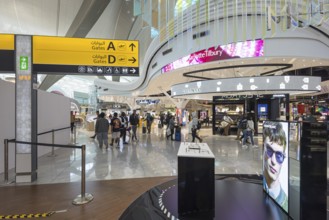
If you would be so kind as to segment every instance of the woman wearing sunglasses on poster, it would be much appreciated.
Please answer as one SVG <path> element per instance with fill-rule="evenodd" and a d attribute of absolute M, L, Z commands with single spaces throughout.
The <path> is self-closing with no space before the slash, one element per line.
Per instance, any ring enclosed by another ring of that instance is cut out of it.
<path fill-rule="evenodd" d="M 264 188 L 269 194 L 284 210 L 288 211 L 288 200 L 286 192 L 282 188 L 280 181 L 280 174 L 283 163 L 288 161 L 287 160 L 286 150 L 287 146 L 287 136 L 284 131 L 280 122 L 274 122 L 266 121 L 264 124 L 263 134 L 264 146 L 264 168 L 263 177 L 264 175 L 263 184 Z"/>

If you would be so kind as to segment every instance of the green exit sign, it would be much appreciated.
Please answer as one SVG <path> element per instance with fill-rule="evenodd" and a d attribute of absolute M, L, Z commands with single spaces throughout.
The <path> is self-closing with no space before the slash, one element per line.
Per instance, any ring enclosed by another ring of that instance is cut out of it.
<path fill-rule="evenodd" d="M 20 70 L 28 70 L 28 57 L 26 56 L 20 56 Z"/>

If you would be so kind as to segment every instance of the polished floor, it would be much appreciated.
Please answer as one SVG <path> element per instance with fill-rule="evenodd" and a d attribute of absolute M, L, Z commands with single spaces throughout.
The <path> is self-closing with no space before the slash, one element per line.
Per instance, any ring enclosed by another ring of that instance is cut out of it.
<path fill-rule="evenodd" d="M 10 199 L 0 202 L 0 215 L 9 214 L 20 214 L 26 212 L 34 212 L 39 210 L 54 211 L 63 209 L 65 213 L 69 210 L 79 210 L 70 214 L 56 215 L 50 219 L 117 219 L 127 206 L 149 188 L 177 177 L 177 153 L 181 142 L 168 140 L 165 135 L 165 129 L 158 129 L 155 125 L 150 134 L 142 134 L 140 128 L 138 132 L 139 142 L 120 143 L 119 148 L 99 148 L 97 140 L 90 138 L 94 133 L 82 128 L 77 128 L 77 145 L 86 144 L 86 192 L 96 196 L 92 204 L 75 208 L 71 203 L 75 196 L 80 193 L 81 169 L 81 150 L 57 149 L 54 156 L 48 154 L 38 159 L 38 180 L 30 184 L 17 184 L 13 182 L 13 175 L 11 170 L 9 184 L 0 183 L 1 194 Z M 247 148 L 242 148 L 242 144 L 235 139 L 235 135 L 226 136 L 212 135 L 211 128 L 202 128 L 199 133 L 204 142 L 208 144 L 215 156 L 215 174 L 247 174 L 260 175 L 262 171 L 262 140 L 261 135 L 255 137 L 255 144 L 260 147 L 253 148 L 250 144 Z M 298 167 L 293 167 L 290 171 L 292 184 L 295 178 L 298 185 Z M 192 138 L 184 127 L 182 133 L 182 141 L 190 142 Z M 24 200 L 28 205 L 21 203 L 21 188 L 28 194 Z M 101 206 L 100 214 L 94 211 L 94 206 Z M 48 206 L 41 208 L 44 200 L 49 200 Z M 103 218 L 107 211 L 110 218 Z M 103 205 L 104 201 L 108 201 L 109 206 Z M 49 192 L 49 196 L 38 192 Z M 120 199 L 120 191 L 125 191 L 122 196 Z M 63 204 L 63 200 L 67 207 L 58 204 Z M 31 206 L 29 201 L 36 204 Z M 15 207 L 9 210 L 8 207 Z M 10 204 L 20 204 L 16 206 Z M 15 213 L 7 212 L 11 210 Z"/>
<path fill-rule="evenodd" d="M 161 176 L 177 176 L 177 153 L 181 142 L 175 141 L 167 140 L 165 134 L 165 129 L 160 129 L 153 127 L 151 134 L 143 134 L 138 130 L 139 142 L 130 142 L 125 145 L 120 142 L 120 148 L 115 148 L 106 150 L 104 145 L 100 150 L 97 140 L 89 137 L 93 135 L 93 132 L 89 132 L 84 129 L 77 129 L 77 144 L 86 144 L 86 181 L 132 178 L 154 177 Z M 211 128 L 203 128 L 200 132 L 203 142 L 207 143 L 214 154 L 216 158 L 215 163 L 215 174 L 261 174 L 262 166 L 262 148 L 253 148 L 250 146 L 246 149 L 242 149 L 240 142 L 235 140 L 235 136 L 227 136 L 211 135 Z M 56 157 L 45 156 L 39 159 L 38 179 L 35 184 L 73 182 L 80 181 L 81 177 L 81 150 L 59 149 L 55 151 Z M 182 129 L 182 140 L 188 142 L 192 140 L 191 134 L 187 134 L 187 128 Z M 255 142 L 259 144 L 262 137 L 255 137 Z"/>

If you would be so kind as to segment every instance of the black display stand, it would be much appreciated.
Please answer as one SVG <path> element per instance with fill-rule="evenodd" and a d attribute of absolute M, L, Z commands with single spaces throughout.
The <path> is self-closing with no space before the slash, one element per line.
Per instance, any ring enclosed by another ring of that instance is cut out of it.
<path fill-rule="evenodd" d="M 328 136 L 327 123 L 311 122 L 303 122 L 302 125 L 301 144 L 300 177 L 300 220 L 319 219 L 326 219 L 327 208 L 326 204 L 327 198 L 327 142 Z"/>
<path fill-rule="evenodd" d="M 207 144 L 182 143 L 178 153 L 178 210 L 179 218 L 188 217 L 192 217 L 202 219 L 213 219 L 214 215 L 214 205 L 215 201 L 214 194 L 214 184 L 215 180 L 214 175 L 214 157 Z"/>

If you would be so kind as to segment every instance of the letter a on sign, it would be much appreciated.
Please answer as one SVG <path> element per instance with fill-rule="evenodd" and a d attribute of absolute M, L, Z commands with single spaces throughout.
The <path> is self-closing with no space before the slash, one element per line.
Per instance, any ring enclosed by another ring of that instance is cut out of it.
<path fill-rule="evenodd" d="M 115 51 L 116 50 L 114 45 L 113 42 L 110 42 L 108 46 L 107 50 L 110 50 L 111 49 Z"/>

